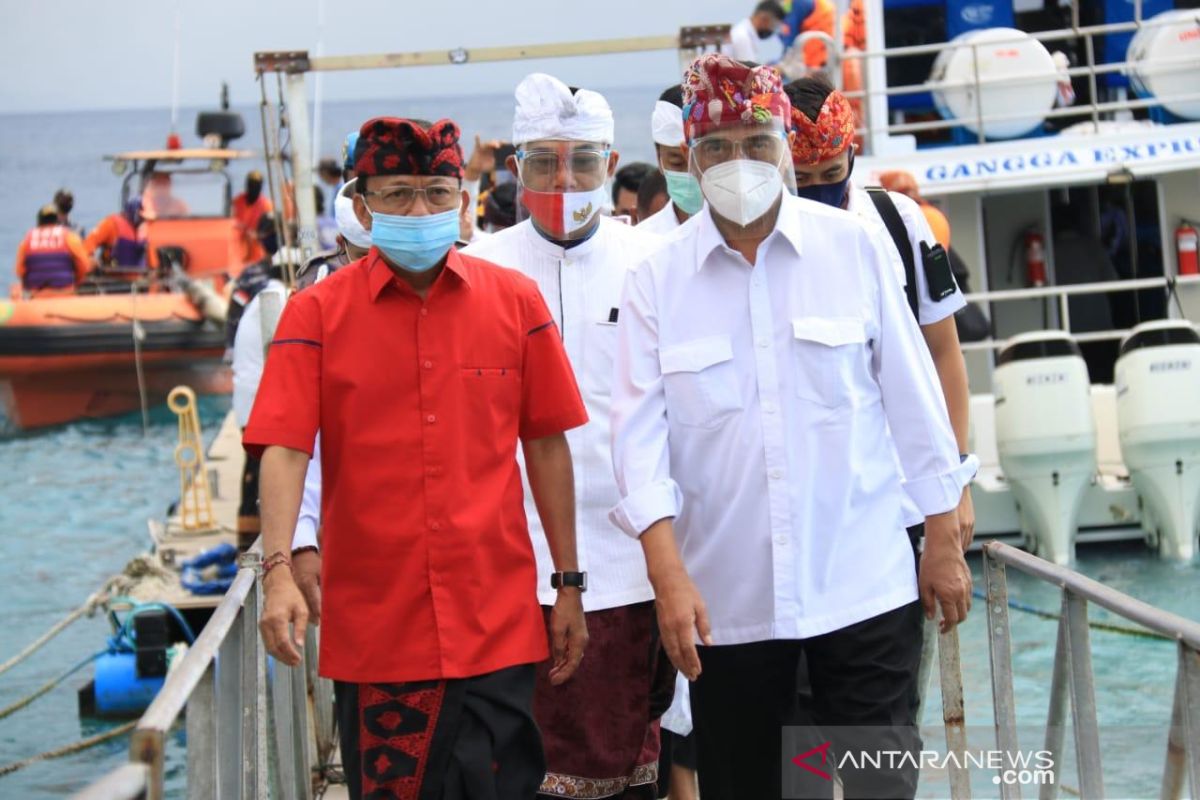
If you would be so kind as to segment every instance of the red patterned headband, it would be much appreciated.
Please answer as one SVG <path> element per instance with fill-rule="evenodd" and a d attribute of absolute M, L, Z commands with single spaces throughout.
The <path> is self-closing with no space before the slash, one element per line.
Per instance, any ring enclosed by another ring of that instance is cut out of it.
<path fill-rule="evenodd" d="M 835 90 L 829 94 L 821 108 L 816 121 L 811 120 L 803 111 L 793 108 L 791 114 L 795 135 L 792 147 L 793 163 L 797 166 L 811 166 L 835 157 L 846 151 L 853 142 L 855 134 L 855 117 L 849 101 L 839 92 Z"/>
<path fill-rule="evenodd" d="M 736 124 L 768 124 L 775 120 L 786 130 L 790 128 L 791 105 L 783 89 L 779 73 L 768 66 L 748 67 L 740 62 L 715 53 L 703 55 L 691 64 L 683 79 L 684 123 L 686 138 L 691 141 L 720 127 Z"/>

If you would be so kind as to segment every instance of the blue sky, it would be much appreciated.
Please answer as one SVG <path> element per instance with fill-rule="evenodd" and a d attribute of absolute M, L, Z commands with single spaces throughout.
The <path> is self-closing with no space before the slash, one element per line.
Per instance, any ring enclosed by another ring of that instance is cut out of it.
<path fill-rule="evenodd" d="M 221 81 L 229 81 L 233 103 L 257 102 L 258 94 L 251 65 L 255 50 L 306 49 L 313 52 L 321 40 L 325 54 L 397 52 L 673 34 L 681 25 L 733 22 L 750 12 L 754 0 L 608 0 L 604 3 L 539 0 L 488 2 L 481 0 L 324 0 L 324 25 L 319 24 L 318 0 L 0 0 L 0 112 L 104 108 L 159 108 L 171 105 L 176 14 L 180 22 L 181 105 L 211 105 L 217 98 Z M 343 99 L 508 92 L 530 68 L 529 63 L 513 63 L 330 74 L 323 79 L 324 98 Z M 679 71 L 677 53 L 665 52 L 543 61 L 538 66 L 568 81 L 602 88 L 662 83 L 663 74 Z"/>

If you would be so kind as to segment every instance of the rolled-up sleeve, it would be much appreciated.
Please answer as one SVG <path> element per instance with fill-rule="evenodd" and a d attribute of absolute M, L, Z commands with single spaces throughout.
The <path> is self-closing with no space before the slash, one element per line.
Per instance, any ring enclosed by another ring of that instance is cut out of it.
<path fill-rule="evenodd" d="M 682 510 L 683 494 L 669 473 L 669 430 L 661 370 L 658 355 L 658 330 L 650 268 L 644 266 L 627 276 L 618 318 L 617 347 L 615 356 L 611 416 L 613 467 L 622 501 L 609 512 L 610 521 L 635 539 L 658 520 L 677 517 Z"/>
<path fill-rule="evenodd" d="M 300 509 L 293 537 L 292 550 L 308 546 L 319 547 L 318 534 L 321 516 L 322 482 L 320 440 L 319 435 L 314 443 L 312 456 L 307 467 Z"/>
<path fill-rule="evenodd" d="M 320 413 L 320 391 L 323 339 L 320 307 L 311 291 L 294 295 L 285 307 L 269 350 L 262 378 L 243 438 L 243 446 L 250 455 L 260 457 L 266 447 L 276 445 L 311 454 L 319 427 Z"/>
<path fill-rule="evenodd" d="M 860 237 L 859 258 L 869 280 L 874 276 L 879 323 L 879 334 L 875 343 L 872 364 L 881 393 L 884 409 L 905 477 L 904 489 L 925 517 L 950 511 L 958 505 L 963 488 L 975 473 L 978 462 L 974 455 L 961 462 L 936 371 L 893 269 L 889 266 L 888 244 L 871 228 L 869 233 Z"/>

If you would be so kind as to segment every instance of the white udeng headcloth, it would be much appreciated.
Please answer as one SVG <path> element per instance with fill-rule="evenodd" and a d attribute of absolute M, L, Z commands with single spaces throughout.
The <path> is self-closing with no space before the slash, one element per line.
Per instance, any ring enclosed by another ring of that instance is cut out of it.
<path fill-rule="evenodd" d="M 612 112 L 606 99 L 597 92 L 581 89 L 572 95 L 568 86 L 558 79 L 544 73 L 534 73 L 524 78 L 515 90 L 516 106 L 513 127 L 513 143 L 519 145 L 539 139 L 561 139 L 613 143 L 614 125 Z"/>
<path fill-rule="evenodd" d="M 683 113 L 681 108 L 669 102 L 660 100 L 656 102 L 651 122 L 652 138 L 656 144 L 668 147 L 675 147 L 684 143 L 685 139 L 683 124 Z"/>

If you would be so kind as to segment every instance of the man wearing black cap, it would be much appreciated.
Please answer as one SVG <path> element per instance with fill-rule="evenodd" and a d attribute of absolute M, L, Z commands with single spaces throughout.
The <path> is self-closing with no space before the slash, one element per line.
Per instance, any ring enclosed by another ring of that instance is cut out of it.
<path fill-rule="evenodd" d="M 516 450 L 521 441 L 531 486 L 559 576 L 552 626 L 552 680 L 564 683 L 580 664 L 586 639 L 575 547 L 573 473 L 565 432 L 588 419 L 555 324 L 532 280 L 453 250 L 464 202 L 458 126 L 380 117 L 363 125 L 355 151 L 356 213 L 374 242 L 366 256 L 290 299 L 277 328 L 244 442 L 251 455 L 262 454 L 263 584 L 266 594 L 261 629 L 268 651 L 287 665 L 298 665 L 308 613 L 288 558 L 309 458 L 320 430 L 323 490 L 321 675 L 334 679 L 344 764 L 353 797 L 532 798 L 546 771 L 540 736 L 532 715 L 534 666 L 550 653 L 536 590 L 537 569 L 526 525 Z"/>

